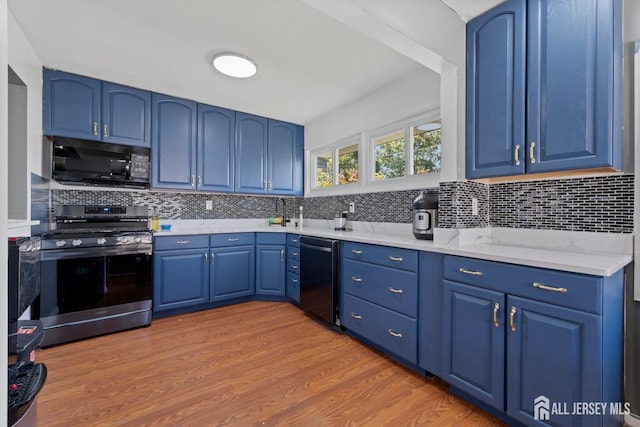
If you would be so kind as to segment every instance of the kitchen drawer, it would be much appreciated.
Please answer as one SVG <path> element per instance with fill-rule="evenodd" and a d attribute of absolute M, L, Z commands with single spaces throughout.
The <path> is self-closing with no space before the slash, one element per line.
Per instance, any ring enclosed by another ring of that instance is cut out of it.
<path fill-rule="evenodd" d="M 601 277 L 510 264 L 455 256 L 445 256 L 444 267 L 444 278 L 461 283 L 465 283 L 545 302 L 557 305 L 595 313 L 602 313 L 602 289 L 603 281 Z"/>
<path fill-rule="evenodd" d="M 183 249 L 204 248 L 209 249 L 209 235 L 180 235 L 178 236 L 161 236 L 155 237 L 153 247 L 154 251 L 164 250 Z"/>
<path fill-rule="evenodd" d="M 210 246 L 213 248 L 229 246 L 242 245 L 251 245 L 255 244 L 255 233 L 225 233 L 223 234 L 214 234 L 210 235 Z"/>
<path fill-rule="evenodd" d="M 289 246 L 287 246 L 287 258 L 288 258 L 294 261 L 299 261 L 300 259 L 300 251 L 299 247 Z"/>
<path fill-rule="evenodd" d="M 344 242 L 343 247 L 342 257 L 386 266 L 416 272 L 418 265 L 418 256 L 417 251 L 406 249 L 350 242 Z"/>
<path fill-rule="evenodd" d="M 267 233 L 256 233 L 256 244 L 284 245 L 287 240 L 285 233 L 273 232 Z"/>
<path fill-rule="evenodd" d="M 344 327 L 412 363 L 417 363 L 417 324 L 416 320 L 353 296 L 343 293 L 340 321 Z"/>
<path fill-rule="evenodd" d="M 295 247 L 299 247 L 300 241 L 300 235 L 287 233 L 287 245 Z"/>
<path fill-rule="evenodd" d="M 291 299 L 299 303 L 300 301 L 300 283 L 299 274 L 288 271 L 287 274 L 286 291 L 286 295 Z"/>
<path fill-rule="evenodd" d="M 300 266 L 299 261 L 294 260 L 290 259 L 287 259 L 287 271 L 297 274 L 299 274 L 300 270 Z"/>
<path fill-rule="evenodd" d="M 341 281 L 341 289 L 350 294 L 385 307 L 402 313 L 413 318 L 417 318 L 418 287 L 417 273 L 376 265 L 369 264 L 349 259 L 345 259 L 342 266 Z"/>

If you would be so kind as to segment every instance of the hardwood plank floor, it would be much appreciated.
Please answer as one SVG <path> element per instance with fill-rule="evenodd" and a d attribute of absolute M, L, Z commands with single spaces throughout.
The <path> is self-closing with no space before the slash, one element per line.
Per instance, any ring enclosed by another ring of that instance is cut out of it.
<path fill-rule="evenodd" d="M 287 303 L 251 302 L 201 312 L 155 320 L 150 327 L 127 331 L 41 350 L 37 354 L 37 361 L 47 364 L 49 375 L 38 401 L 38 426 L 200 426 L 219 425 L 242 426 L 357 426 L 361 425 L 384 426 L 425 425 L 452 426 L 484 426 L 503 425 L 500 421 L 448 392 L 446 384 L 440 380 L 424 378 L 346 335 L 332 330 L 309 318 L 297 308 Z"/>

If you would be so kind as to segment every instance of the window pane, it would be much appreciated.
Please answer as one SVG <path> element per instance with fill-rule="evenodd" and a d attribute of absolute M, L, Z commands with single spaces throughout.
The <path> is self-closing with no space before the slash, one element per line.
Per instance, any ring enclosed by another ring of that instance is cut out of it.
<path fill-rule="evenodd" d="M 356 182 L 358 182 L 358 143 L 347 147 L 340 148 L 338 154 L 339 163 L 338 170 L 339 184 L 346 184 Z"/>
<path fill-rule="evenodd" d="M 331 187 L 333 184 L 333 152 L 329 152 L 316 156 L 316 188 L 320 188 Z"/>
<path fill-rule="evenodd" d="M 401 177 L 405 176 L 406 165 L 405 164 L 405 135 L 404 130 L 396 133 L 382 137 L 376 138 L 374 142 L 375 164 L 375 168 L 374 179 L 381 180 Z"/>
<path fill-rule="evenodd" d="M 440 171 L 441 163 L 441 125 L 439 120 L 421 124 L 412 128 L 413 140 L 413 174 L 426 174 Z"/>

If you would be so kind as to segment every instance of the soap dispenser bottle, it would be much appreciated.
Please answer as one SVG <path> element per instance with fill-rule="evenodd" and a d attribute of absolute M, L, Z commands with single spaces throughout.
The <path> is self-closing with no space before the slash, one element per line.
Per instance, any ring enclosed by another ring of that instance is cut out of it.
<path fill-rule="evenodd" d="M 159 222 L 158 207 L 153 205 L 152 209 L 151 226 L 151 230 L 154 232 L 158 232 L 160 228 L 159 226 Z"/>

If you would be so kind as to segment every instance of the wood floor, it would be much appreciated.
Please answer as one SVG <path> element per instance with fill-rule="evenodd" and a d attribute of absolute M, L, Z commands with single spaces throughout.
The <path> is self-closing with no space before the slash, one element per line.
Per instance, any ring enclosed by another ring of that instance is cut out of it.
<path fill-rule="evenodd" d="M 501 424 L 498 420 L 448 392 L 446 384 L 437 379 L 427 379 L 405 368 L 346 335 L 332 330 L 309 318 L 289 303 L 251 302 L 206 311 L 156 320 L 148 327 L 58 346 L 38 351 L 36 360 L 47 365 L 49 375 L 38 401 L 38 426 L 203 426 L 218 425 L 241 426 L 397 426 L 420 425 L 455 426 L 492 426 Z"/>

